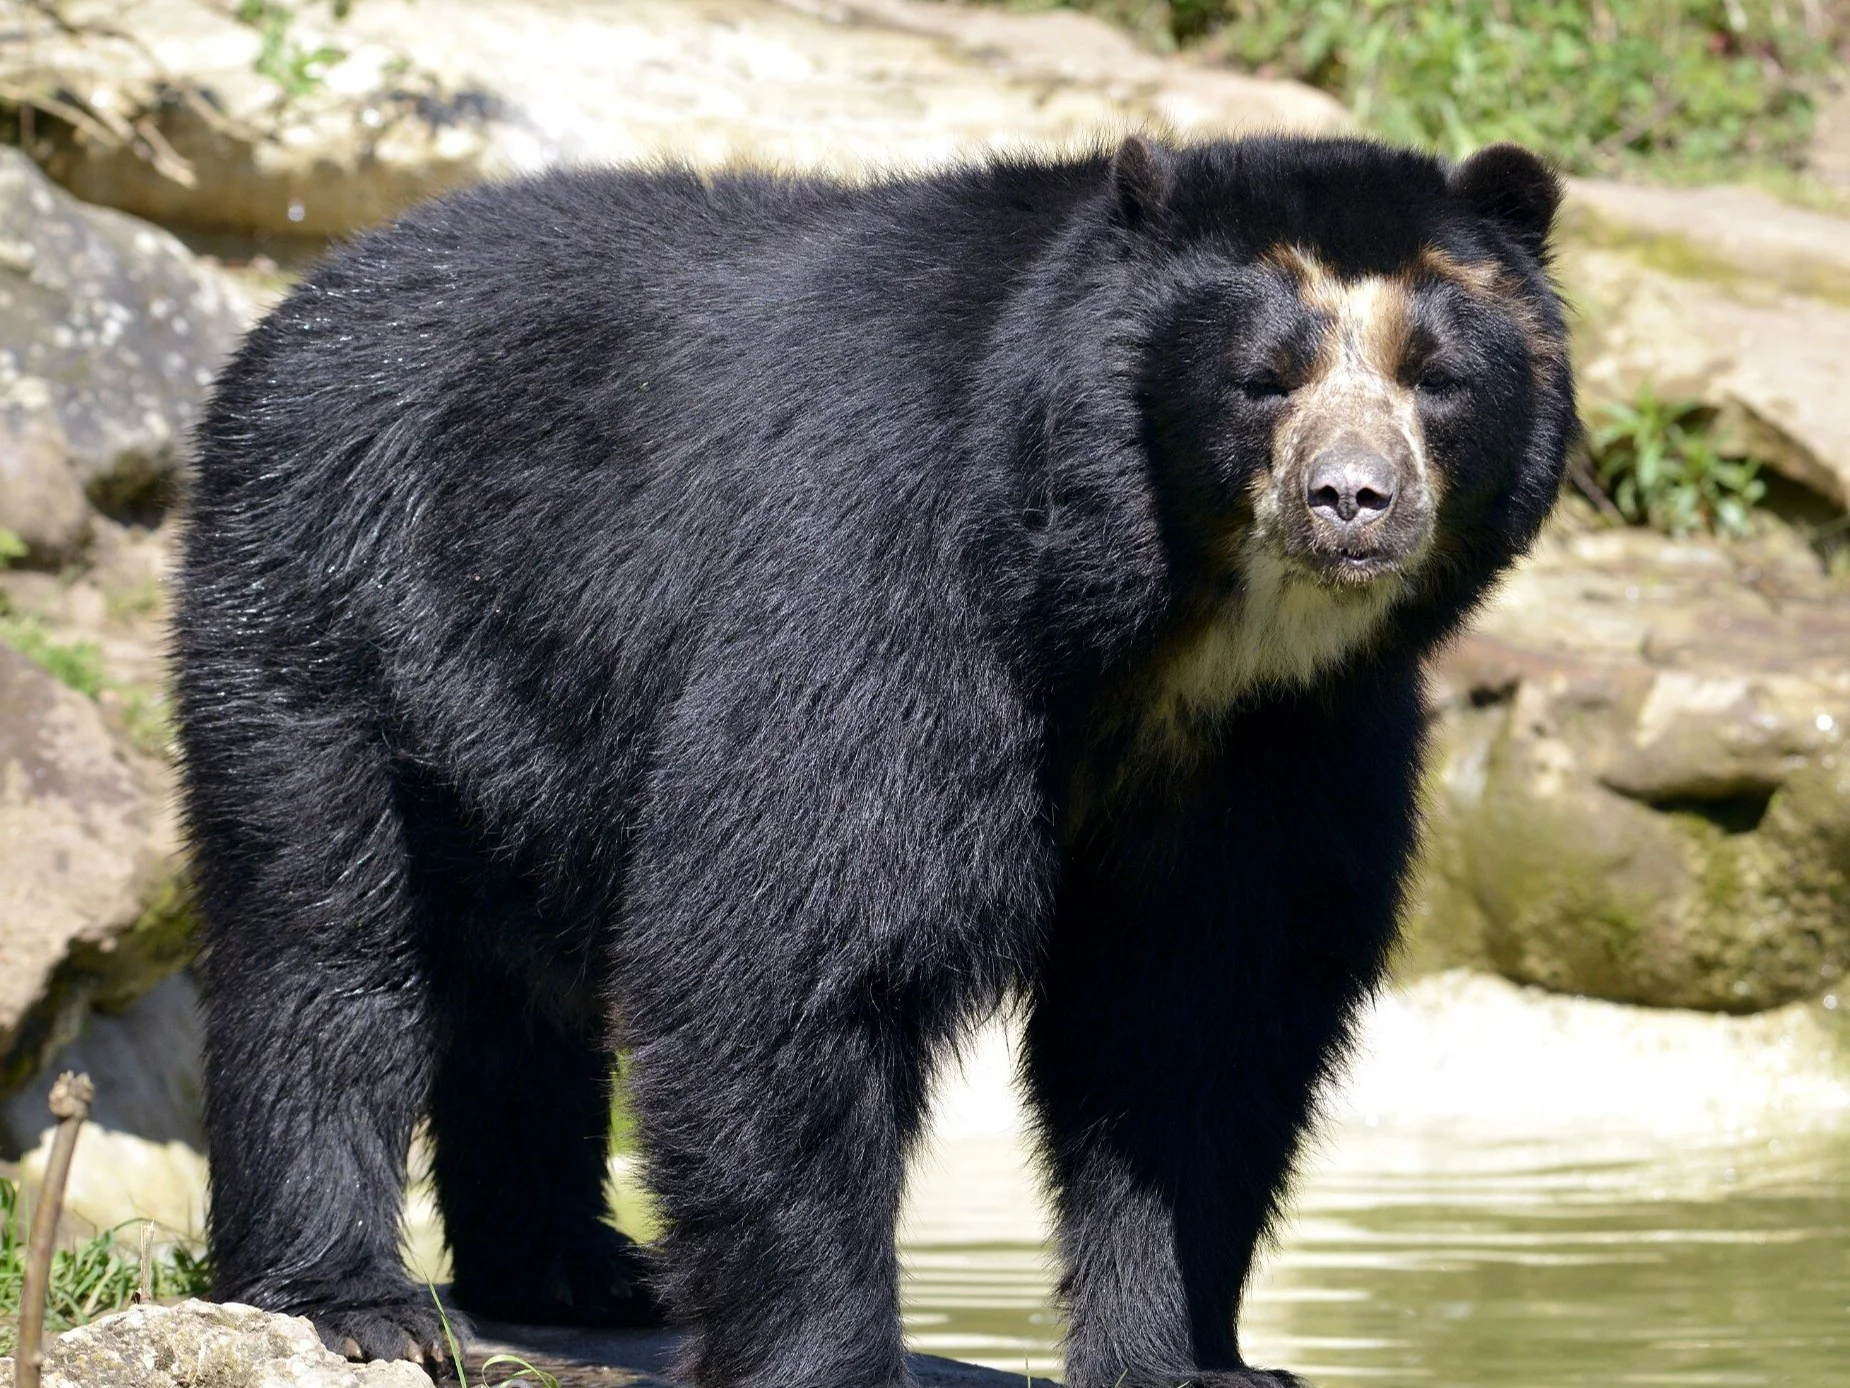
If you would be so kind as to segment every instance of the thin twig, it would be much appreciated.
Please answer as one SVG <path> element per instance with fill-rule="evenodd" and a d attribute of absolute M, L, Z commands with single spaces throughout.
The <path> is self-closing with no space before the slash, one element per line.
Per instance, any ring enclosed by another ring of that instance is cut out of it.
<path fill-rule="evenodd" d="M 16 1363 L 16 1388 L 40 1388 L 42 1361 L 41 1341 L 51 1265 L 62 1203 L 78 1133 L 96 1093 L 89 1076 L 64 1072 L 54 1084 L 49 1097 L 49 1109 L 59 1121 L 33 1217 L 21 1292 Z"/>
<path fill-rule="evenodd" d="M 1567 470 L 1568 480 L 1596 509 L 1609 522 L 1623 524 L 1625 517 L 1598 482 L 1590 453 L 1582 440 L 1570 454 Z"/>
<path fill-rule="evenodd" d="M 143 116 L 134 122 L 133 128 L 145 143 L 149 152 L 147 157 L 156 172 L 188 189 L 196 188 L 197 178 L 190 162 L 176 152 L 159 130 L 151 116 Z"/>
<path fill-rule="evenodd" d="M 139 1271 L 138 1284 L 131 1303 L 138 1305 L 152 1304 L 153 1298 L 153 1245 L 155 1226 L 152 1221 L 143 1221 L 139 1250 Z"/>
<path fill-rule="evenodd" d="M 45 93 L 31 90 L 0 79 L 0 101 L 10 101 L 23 107 L 33 107 L 84 131 L 106 148 L 112 148 L 133 145 L 134 130 L 117 116 L 105 117 Z"/>

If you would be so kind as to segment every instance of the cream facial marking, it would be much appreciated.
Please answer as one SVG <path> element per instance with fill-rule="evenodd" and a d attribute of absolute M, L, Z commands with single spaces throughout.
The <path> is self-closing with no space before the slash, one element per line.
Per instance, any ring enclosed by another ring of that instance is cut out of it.
<path fill-rule="evenodd" d="M 1415 385 L 1404 379 L 1413 341 L 1413 279 L 1411 275 L 1340 278 L 1299 248 L 1284 248 L 1269 259 L 1289 279 L 1302 303 L 1325 321 L 1315 360 L 1288 397 L 1274 428 L 1271 467 L 1252 484 L 1250 521 L 1228 539 L 1221 558 L 1234 579 L 1229 597 L 1167 642 L 1126 691 L 1137 729 L 1130 773 L 1191 762 L 1209 745 L 1222 718 L 1268 689 L 1308 687 L 1369 641 L 1409 586 L 1409 578 L 1430 551 L 1440 483 L 1428 458 Z M 1320 513 L 1317 483 L 1327 474 L 1350 484 L 1351 497 L 1331 485 L 1333 513 Z M 1358 474 L 1377 486 L 1354 486 Z"/>

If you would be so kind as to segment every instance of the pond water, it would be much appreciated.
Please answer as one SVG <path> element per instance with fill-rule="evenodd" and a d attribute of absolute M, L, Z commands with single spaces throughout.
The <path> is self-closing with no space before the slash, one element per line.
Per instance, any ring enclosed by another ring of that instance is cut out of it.
<path fill-rule="evenodd" d="M 1816 1006 L 1748 1020 L 1650 1012 L 1533 994 L 1487 979 L 1458 974 L 1425 981 L 1376 1010 L 1349 1083 L 1330 1100 L 1331 1117 L 1248 1304 L 1242 1338 L 1253 1363 L 1285 1365 L 1317 1382 L 1556 1388 L 1572 1385 L 1850 1385 L 1850 1070 L 1837 1017 Z M 911 1186 L 903 1235 L 908 1329 L 915 1348 L 1038 1375 L 1059 1370 L 1043 1214 L 1008 1086 L 1008 1044 L 1000 1032 L 985 1039 L 941 1096 L 936 1137 Z"/>

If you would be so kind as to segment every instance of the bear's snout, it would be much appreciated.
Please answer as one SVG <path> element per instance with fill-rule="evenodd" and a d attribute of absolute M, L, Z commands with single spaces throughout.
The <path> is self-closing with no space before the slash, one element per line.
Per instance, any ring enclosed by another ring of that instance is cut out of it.
<path fill-rule="evenodd" d="M 1394 503 L 1398 487 L 1398 471 L 1392 461 L 1376 451 L 1360 447 L 1340 446 L 1323 451 L 1313 462 L 1308 475 L 1306 503 L 1318 525 L 1334 528 L 1346 537 L 1362 538 L 1385 521 Z"/>
<path fill-rule="evenodd" d="M 1279 479 L 1302 498 L 1302 508 L 1285 527 L 1285 549 L 1326 580 L 1364 582 L 1415 563 L 1430 537 L 1433 519 L 1430 491 L 1412 445 L 1400 431 L 1345 429 L 1312 451 L 1294 472 L 1302 480 L 1298 487 Z"/>

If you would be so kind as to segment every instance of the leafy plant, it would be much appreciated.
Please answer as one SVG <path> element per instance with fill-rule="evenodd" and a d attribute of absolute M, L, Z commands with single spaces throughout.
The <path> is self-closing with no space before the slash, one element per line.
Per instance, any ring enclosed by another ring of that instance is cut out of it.
<path fill-rule="evenodd" d="M 1620 513 L 1633 524 L 1645 524 L 1675 536 L 1701 531 L 1738 536 L 1746 534 L 1751 510 L 1766 494 L 1766 484 L 1758 476 L 1760 464 L 1753 459 L 1724 456 L 1712 442 L 1709 411 L 1689 402 L 1662 402 L 1646 388 L 1633 404 L 1610 404 L 1590 437 L 1597 479 Z"/>
<path fill-rule="evenodd" d="M 139 1221 L 98 1234 L 74 1247 L 57 1250 L 53 1256 L 45 1326 L 52 1332 L 68 1329 L 130 1304 L 140 1284 L 140 1255 L 117 1236 L 124 1230 L 139 1226 Z M 0 1355 L 12 1352 L 20 1308 L 26 1252 L 21 1220 L 19 1184 L 0 1177 Z M 157 1300 L 203 1295 L 210 1289 L 210 1270 L 203 1256 L 182 1245 L 152 1261 L 150 1269 L 151 1290 Z"/>
<path fill-rule="evenodd" d="M 1642 163 L 1710 174 L 1746 164 L 1798 167 L 1813 120 L 1814 92 L 1836 64 L 1831 29 L 1843 34 L 1849 7 L 1802 6 L 1779 0 L 1264 0 L 1025 0 L 1090 10 L 1173 45 L 1192 46 L 1246 68 L 1297 78 L 1339 96 L 1376 133 L 1457 155 L 1494 140 L 1513 140 L 1546 150 L 1570 170 L 1615 172 Z"/>
<path fill-rule="evenodd" d="M 252 66 L 256 72 L 278 83 L 286 97 L 293 98 L 308 94 L 322 85 L 327 70 L 343 61 L 347 55 L 345 50 L 325 44 L 310 48 L 303 45 L 291 33 L 297 17 L 292 7 L 272 0 L 239 0 L 235 14 L 239 21 L 257 30 L 260 36 L 260 51 Z M 335 18 L 344 17 L 348 7 L 338 3 L 334 8 Z"/>

